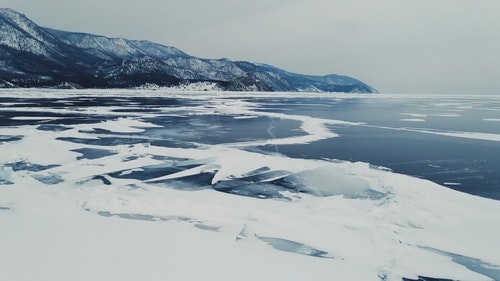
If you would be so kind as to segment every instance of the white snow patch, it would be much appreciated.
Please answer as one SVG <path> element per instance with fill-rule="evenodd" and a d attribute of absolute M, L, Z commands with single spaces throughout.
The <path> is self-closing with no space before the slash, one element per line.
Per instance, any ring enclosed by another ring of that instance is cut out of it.
<path fill-rule="evenodd" d="M 232 118 L 237 119 L 254 119 L 259 117 L 257 116 L 235 116 Z"/>
<path fill-rule="evenodd" d="M 411 118 L 407 119 L 401 119 L 398 121 L 407 122 L 424 122 L 427 120 L 423 119 L 414 118 Z"/>
<path fill-rule="evenodd" d="M 83 128 L 92 129 L 103 129 L 108 130 L 112 132 L 123 133 L 134 133 L 143 132 L 145 128 L 157 128 L 161 126 L 156 125 L 131 118 L 119 118 L 114 120 L 102 122 L 97 124 L 91 124 L 87 126 L 83 126 Z"/>
<path fill-rule="evenodd" d="M 446 136 L 453 137 L 473 139 L 492 141 L 500 141 L 500 134 L 487 133 L 473 132 L 469 132 L 447 131 L 436 131 L 424 129 L 417 128 L 397 127 L 378 126 L 372 125 L 362 125 L 367 127 L 387 129 L 392 130 L 405 131 L 422 133 L 426 134 L 430 134 Z"/>
<path fill-rule="evenodd" d="M 453 182 L 444 182 L 443 185 L 452 186 L 458 186 L 462 185 L 461 183 Z"/>
<path fill-rule="evenodd" d="M 428 116 L 428 114 L 414 113 L 400 113 L 400 115 L 404 115 L 412 117 L 420 117 L 424 118 Z"/>
<path fill-rule="evenodd" d="M 59 117 L 46 117 L 28 116 L 18 116 L 16 117 L 12 117 L 11 120 L 24 120 L 28 121 L 33 120 L 33 121 L 38 120 L 53 120 L 62 119 Z"/>
<path fill-rule="evenodd" d="M 454 113 L 441 113 L 437 114 L 429 114 L 429 116 L 444 117 L 449 117 L 453 118 L 457 117 L 461 117 L 462 115 Z"/>

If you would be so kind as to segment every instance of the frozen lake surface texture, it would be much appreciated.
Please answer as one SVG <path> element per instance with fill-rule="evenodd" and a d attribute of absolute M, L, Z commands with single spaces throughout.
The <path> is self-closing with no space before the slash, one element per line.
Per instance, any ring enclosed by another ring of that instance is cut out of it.
<path fill-rule="evenodd" d="M 157 91 L 106 91 L 0 90 L 0 280 L 7 280 L 389 280 L 500 280 L 500 96 L 426 96 L 281 93 L 197 93 Z"/>

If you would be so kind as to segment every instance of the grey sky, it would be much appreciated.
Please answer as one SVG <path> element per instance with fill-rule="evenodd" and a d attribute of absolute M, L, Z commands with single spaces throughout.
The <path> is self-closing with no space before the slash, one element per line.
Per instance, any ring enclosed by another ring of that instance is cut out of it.
<path fill-rule="evenodd" d="M 207 58 L 226 58 L 267 63 L 296 73 L 323 75 L 332 73 L 349 75 L 368 83 L 382 92 L 395 93 L 439 93 L 500 94 L 500 0 L 280 0 L 139 0 L 87 0 L 83 1 L 65 0 L 0 0 L 0 6 L 13 8 L 25 14 L 40 25 L 59 29 L 92 33 L 113 37 L 148 40 L 176 47 L 192 55 Z"/>

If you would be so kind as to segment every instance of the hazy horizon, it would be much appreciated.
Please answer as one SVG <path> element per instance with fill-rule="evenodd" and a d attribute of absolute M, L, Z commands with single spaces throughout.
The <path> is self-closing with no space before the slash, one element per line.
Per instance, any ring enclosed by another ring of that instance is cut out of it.
<path fill-rule="evenodd" d="M 228 58 L 232 60 L 244 60 L 269 64 L 292 72 L 315 75 L 339 74 L 354 77 L 370 85 L 382 93 L 491 94 L 500 93 L 500 36 L 500 19 L 496 16 L 500 8 L 500 2 L 491 0 L 477 2 L 458 0 L 428 1 L 401 1 L 391 0 L 379 2 L 356 1 L 295 0 L 284 2 L 276 0 L 257 0 L 252 2 L 223 0 L 201 1 L 176 0 L 167 2 L 156 0 L 128 1 L 99 1 L 71 2 L 59 0 L 48 0 L 41 2 L 22 0 L 1 0 L 0 6 L 17 10 L 42 26 L 70 31 L 91 33 L 112 37 L 146 40 L 176 47 L 190 55 L 206 58 Z"/>

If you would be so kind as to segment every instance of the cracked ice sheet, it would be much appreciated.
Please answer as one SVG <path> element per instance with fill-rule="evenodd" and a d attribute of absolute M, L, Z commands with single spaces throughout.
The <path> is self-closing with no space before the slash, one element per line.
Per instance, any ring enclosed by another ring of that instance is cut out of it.
<path fill-rule="evenodd" d="M 39 279 L 62 280 L 140 279 L 157 280 L 166 278 L 188 280 L 196 279 L 241 280 L 269 279 L 290 280 L 324 280 L 325 276 L 341 280 L 399 280 L 403 277 L 416 279 L 417 275 L 462 280 L 493 280 L 452 261 L 452 257 L 426 250 L 422 247 L 474 258 L 496 266 L 500 265 L 500 256 L 492 250 L 500 234 L 500 202 L 455 192 L 427 181 L 370 168 L 366 163 L 332 162 L 317 160 L 293 159 L 277 155 L 267 155 L 241 150 L 237 146 L 217 145 L 202 145 L 188 149 L 155 146 L 146 144 L 118 145 L 111 148 L 117 153 L 102 158 L 76 160 L 79 154 L 71 150 L 102 147 L 57 140 L 61 137 L 97 138 L 85 132 L 89 125 L 72 125 L 70 129 L 62 132 L 38 131 L 35 126 L 26 126 L 2 128 L 2 134 L 23 135 L 22 140 L 0 144 L 1 165 L 21 160 L 32 163 L 59 166 L 40 172 L 20 171 L 3 174 L 12 185 L 0 186 L 0 220 L 2 227 L 0 234 L 0 272 L 10 280 L 28 280 Z M 285 171 L 296 174 L 307 171 L 308 177 L 300 178 L 309 186 L 318 185 L 336 195 L 319 197 L 303 193 L 287 194 L 292 201 L 263 200 L 224 193 L 209 189 L 194 191 L 175 190 L 136 179 L 112 178 L 108 173 L 163 163 L 159 156 L 197 160 L 204 165 L 189 169 L 178 177 L 204 172 L 214 173 L 211 183 L 237 178 L 265 167 L 272 171 Z M 308 247 L 328 254 L 329 260 L 278 250 L 261 241 L 259 237 Z M 119 118 L 105 123 L 107 129 L 118 128 L 123 132 L 137 133 L 137 119 Z M 212 102 L 211 106 L 229 114 L 235 114 L 234 110 L 251 110 L 244 101 L 232 109 L 223 100 Z M 358 186 L 357 192 L 376 192 L 382 195 L 375 198 L 353 196 L 351 189 L 337 185 L 339 177 L 345 183 Z M 57 174 L 64 181 L 46 186 L 32 175 Z M 323 121 L 312 118 L 314 129 L 307 132 L 321 136 Z M 203 231 L 186 221 L 194 221 L 217 231 Z M 160 218 L 156 220 L 122 219 L 127 214 L 134 217 Z M 97 174 L 104 176 L 110 184 L 94 178 Z M 100 212 L 123 216 L 100 216 Z"/>
<path fill-rule="evenodd" d="M 126 188 L 127 181 L 116 181 L 109 187 L 92 181 L 81 187 L 69 183 L 48 187 L 21 175 L 12 177 L 17 186 L 2 188 L 0 195 L 12 210 L 0 214 L 4 231 L 0 234 L 2 251 L 1 260 L 10 276 L 25 277 L 16 280 L 28 280 L 36 276 L 28 273 L 57 271 L 55 280 L 97 278 L 114 274 L 122 280 L 132 280 L 138 277 L 137 270 L 146 271 L 157 277 L 167 273 L 173 278 L 218 277 L 225 281 L 237 277 L 243 280 L 253 280 L 264 276 L 294 280 L 305 278 L 322 280 L 324 276 L 360 280 L 374 278 L 381 273 L 392 276 L 391 280 L 420 275 L 437 276 L 462 280 L 489 280 L 465 269 L 444 256 L 420 249 L 419 245 L 479 258 L 493 264 L 499 264 L 497 253 L 489 250 L 499 234 L 497 228 L 499 222 L 494 215 L 498 210 L 498 202 L 474 197 L 466 198 L 461 194 L 424 181 L 370 169 L 365 164 L 346 164 L 346 169 L 366 179 L 386 184 L 391 194 L 381 200 L 346 199 L 341 196 L 319 197 L 304 195 L 292 202 L 265 200 L 236 196 L 209 190 L 190 192 L 140 185 L 140 189 Z M 314 260 L 309 257 L 273 251 L 258 241 L 257 236 L 273 237 L 300 242 L 329 253 L 334 258 L 328 261 Z M 206 225 L 220 228 L 219 232 L 201 231 L 181 222 L 144 222 L 94 216 L 99 211 L 126 214 L 139 214 L 163 217 L 183 217 L 195 219 Z M 198 277 L 193 271 L 183 272 L 191 267 L 197 268 Z M 235 238 L 245 229 L 242 240 Z M 398 188 L 398 186 L 418 186 L 418 188 Z M 220 269 L 219 264 L 224 264 L 224 270 Z M 22 270 L 30 266 L 30 271 Z"/>

